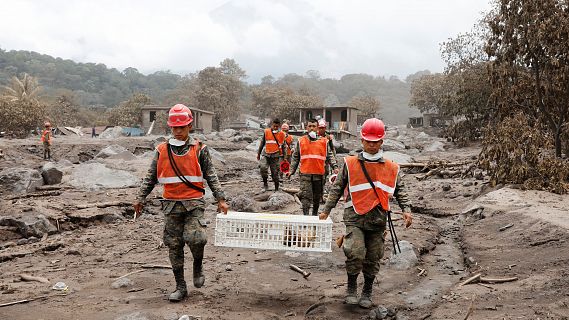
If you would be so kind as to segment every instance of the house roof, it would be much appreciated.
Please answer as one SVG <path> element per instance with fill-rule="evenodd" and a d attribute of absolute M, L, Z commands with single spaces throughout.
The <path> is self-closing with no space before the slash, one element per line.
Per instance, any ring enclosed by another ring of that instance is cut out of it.
<path fill-rule="evenodd" d="M 345 105 L 334 105 L 334 106 L 316 107 L 302 107 L 299 109 L 309 109 L 314 110 L 331 109 L 353 109 L 357 110 L 357 108 L 351 106 Z"/>
<path fill-rule="evenodd" d="M 158 105 L 146 105 L 142 107 L 141 110 L 169 110 L 171 107 L 172 106 Z M 199 112 L 212 115 L 215 113 L 210 111 L 200 109 L 193 107 L 190 106 L 189 109 L 194 112 Z"/>

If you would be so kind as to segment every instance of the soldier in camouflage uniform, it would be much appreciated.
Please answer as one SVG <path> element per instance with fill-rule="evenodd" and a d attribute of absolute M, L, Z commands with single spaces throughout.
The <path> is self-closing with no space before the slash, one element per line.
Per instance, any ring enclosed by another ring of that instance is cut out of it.
<path fill-rule="evenodd" d="M 207 147 L 197 140 L 188 135 L 193 118 L 190 110 L 183 105 L 178 104 L 170 109 L 168 124 L 172 129 L 174 138 L 158 146 L 147 174 L 137 195 L 137 200 L 135 204 L 135 216 L 139 215 L 147 197 L 157 183 L 164 183 L 164 199 L 161 204 L 165 217 L 163 242 L 169 249 L 169 256 L 176 282 L 176 289 L 169 297 L 169 301 L 181 301 L 187 294 L 187 289 L 184 277 L 184 245 L 188 245 L 193 257 L 193 285 L 198 288 L 204 285 L 205 278 L 202 268 L 204 247 L 207 242 L 206 225 L 204 218 L 206 203 L 203 197 L 204 190 L 203 180 L 205 179 L 218 202 L 218 210 L 227 213 L 228 207 L 225 201 L 225 196 L 220 184 Z M 173 173 L 169 157 L 170 151 L 178 172 Z M 189 186 L 184 179 L 195 187 Z"/>
<path fill-rule="evenodd" d="M 333 136 L 326 130 L 327 128 L 327 124 L 325 120 L 321 118 L 318 122 L 318 135 L 322 138 L 326 139 L 328 142 L 328 147 L 332 152 L 334 159 L 336 159 L 336 151 L 333 142 Z M 327 178 L 330 173 L 331 166 L 330 163 L 326 163 L 324 179 L 322 181 L 323 187 L 322 185 L 323 191 L 321 198 L 321 202 L 324 203 L 324 194 Z"/>
<path fill-rule="evenodd" d="M 294 174 L 300 164 L 300 192 L 299 197 L 301 201 L 304 215 L 309 215 L 311 204 L 313 208 L 312 215 L 317 215 L 323 190 L 323 182 L 325 170 L 324 166 L 326 162 L 330 163 L 335 173 L 338 172 L 337 164 L 332 152 L 327 146 L 327 139 L 318 137 L 316 132 L 317 122 L 315 119 L 307 120 L 307 135 L 299 138 L 295 145 L 292 157 L 292 162 L 289 173 L 287 173 L 287 178 Z M 317 155 L 319 150 L 310 150 L 314 147 L 318 147 L 322 151 L 322 155 Z M 305 150 L 301 150 L 303 141 Z"/>
<path fill-rule="evenodd" d="M 368 119 L 362 127 L 362 139 L 363 151 L 356 156 L 349 156 L 344 159 L 344 164 L 337 177 L 332 187 L 323 211 L 320 215 L 320 219 L 326 219 L 348 186 L 349 192 L 346 197 L 343 218 L 346 229 L 343 245 L 346 258 L 346 268 L 348 279 L 347 295 L 345 302 L 349 304 L 358 304 L 362 307 L 369 308 L 373 305 L 371 298 L 374 279 L 379 271 L 379 264 L 384 252 L 384 232 L 386 228 L 386 212 L 385 207 L 389 208 L 389 197 L 394 196 L 403 212 L 403 216 L 407 227 L 411 226 L 412 220 L 410 202 L 396 164 L 384 158 L 381 148 L 385 131 L 383 124 L 379 119 Z M 361 271 L 364 275 L 364 285 L 360 299 L 357 298 L 357 277 Z M 376 187 L 372 188 L 361 168 L 362 164 L 370 170 L 368 174 Z M 357 195 L 357 199 L 352 198 Z"/>
<path fill-rule="evenodd" d="M 275 191 L 279 191 L 279 180 L 280 164 L 286 152 L 285 134 L 280 129 L 280 125 L 281 123 L 279 119 L 274 119 L 272 122 L 271 127 L 265 129 L 258 149 L 257 158 L 259 165 L 261 176 L 262 177 L 265 191 L 269 191 L 268 182 L 268 172 L 270 168 L 272 180 L 273 179 Z"/>
<path fill-rule="evenodd" d="M 51 151 L 52 137 L 51 126 L 50 122 L 45 122 L 44 126 L 45 128 L 42 132 L 41 137 L 41 141 L 43 145 L 43 147 L 44 153 L 43 151 L 44 160 L 50 160 L 51 158 Z"/>

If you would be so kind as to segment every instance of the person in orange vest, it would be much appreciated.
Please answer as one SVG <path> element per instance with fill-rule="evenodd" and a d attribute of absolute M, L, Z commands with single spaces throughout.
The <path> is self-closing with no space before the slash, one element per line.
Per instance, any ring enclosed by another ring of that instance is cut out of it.
<path fill-rule="evenodd" d="M 336 152 L 335 148 L 333 144 L 333 136 L 327 132 L 327 123 L 325 119 L 321 119 L 319 120 L 318 121 L 318 133 L 319 137 L 326 139 L 328 144 L 328 148 L 332 151 L 334 158 L 336 158 Z M 324 179 L 322 180 L 323 186 L 323 191 L 321 199 L 321 203 L 324 203 L 324 194 L 327 178 L 330 172 L 330 164 L 326 163 Z"/>
<path fill-rule="evenodd" d="M 412 224 L 412 218 L 409 199 L 399 173 L 399 165 L 383 157 L 382 145 L 385 134 L 385 127 L 382 121 L 374 117 L 365 121 L 361 129 L 361 142 L 364 150 L 357 155 L 345 157 L 343 166 L 332 187 L 322 213 L 320 213 L 320 219 L 326 219 L 346 190 L 343 219 L 346 229 L 343 244 L 346 260 L 346 267 L 348 282 L 345 303 L 350 304 L 358 304 L 365 309 L 373 307 L 372 296 L 373 282 L 379 270 L 380 262 L 384 252 L 384 232 L 386 228 L 386 212 L 390 210 L 389 201 L 393 195 L 401 208 L 406 228 Z M 364 276 L 364 284 L 360 298 L 357 297 L 357 277 L 361 271 Z"/>
<path fill-rule="evenodd" d="M 308 215 L 312 204 L 312 215 L 317 216 L 320 203 L 324 176 L 325 172 L 325 163 L 329 162 L 332 166 L 336 174 L 338 171 L 336 161 L 327 145 L 327 140 L 318 137 L 317 132 L 317 120 L 311 119 L 306 122 L 307 134 L 298 139 L 292 155 L 292 162 L 290 170 L 287 174 L 287 178 L 294 174 L 300 165 L 300 181 L 301 183 L 299 196 L 302 204 L 303 215 Z"/>
<path fill-rule="evenodd" d="M 44 160 L 49 160 L 51 159 L 51 155 L 52 135 L 51 126 L 50 122 L 45 122 L 44 125 L 45 129 L 42 132 L 40 140 L 42 142 L 44 151 L 43 154 Z"/>
<path fill-rule="evenodd" d="M 293 147 L 294 137 L 288 133 L 290 128 L 288 124 L 284 123 L 281 127 L 282 132 L 285 134 L 286 152 L 284 159 L 290 162 L 293 150 Z"/>
<path fill-rule="evenodd" d="M 202 287 L 205 281 L 202 265 L 205 244 L 207 243 L 206 224 L 204 217 L 204 212 L 207 205 L 204 199 L 205 189 L 204 180 L 206 181 L 217 202 L 219 212 L 227 213 L 229 207 L 225 200 L 225 196 L 217 175 L 207 146 L 200 141 L 189 136 L 192 127 L 193 115 L 189 108 L 182 104 L 177 104 L 169 110 L 168 123 L 174 137 L 158 145 L 148 172 L 137 194 L 137 199 L 134 204 L 135 218 L 141 214 L 146 198 L 152 191 L 157 182 L 164 186 L 163 193 L 162 209 L 165 216 L 165 223 L 163 239 L 164 243 L 169 249 L 169 256 L 176 283 L 176 290 L 169 296 L 169 300 L 173 302 L 179 301 L 187 296 L 187 288 L 184 276 L 184 246 L 188 245 L 193 257 L 193 283 L 196 288 Z"/>
<path fill-rule="evenodd" d="M 258 149 L 257 158 L 265 191 L 269 191 L 268 182 L 268 172 L 270 168 L 272 178 L 274 183 L 275 191 L 279 191 L 279 165 L 286 151 L 285 141 L 285 134 L 280 129 L 280 125 L 281 123 L 279 119 L 275 118 L 272 122 L 271 127 L 264 129 L 264 133 Z"/>

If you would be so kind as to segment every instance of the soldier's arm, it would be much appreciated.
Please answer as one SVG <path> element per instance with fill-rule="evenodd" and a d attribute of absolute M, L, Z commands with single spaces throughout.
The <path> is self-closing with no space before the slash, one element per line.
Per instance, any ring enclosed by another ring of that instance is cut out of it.
<path fill-rule="evenodd" d="M 266 143 L 264 132 L 263 131 L 263 135 L 261 141 L 259 145 L 257 156 L 260 156 L 264 147 Z"/>
<path fill-rule="evenodd" d="M 300 152 L 299 141 L 297 140 L 295 144 L 295 146 L 294 150 L 292 154 L 292 162 L 290 168 L 290 174 L 293 175 L 296 171 L 299 165 L 300 161 Z"/>
<path fill-rule="evenodd" d="M 405 184 L 402 179 L 401 175 L 399 172 L 396 182 L 396 188 L 395 186 L 394 196 L 403 212 L 411 212 L 411 203 L 409 199 L 409 196 L 406 190 Z"/>
<path fill-rule="evenodd" d="M 214 196 L 217 201 L 223 200 L 225 199 L 225 195 L 223 191 L 214 166 L 207 146 L 201 150 L 199 158 L 199 162 L 201 167 L 203 176 L 206 180 Z"/>
<path fill-rule="evenodd" d="M 327 162 L 331 165 L 334 170 L 338 169 L 338 167 L 335 155 L 333 154 L 331 149 L 328 146 L 327 149 L 326 162 Z"/>
<path fill-rule="evenodd" d="M 143 203 L 145 202 L 146 198 L 152 191 L 155 186 L 158 182 L 157 177 L 157 163 L 159 154 L 156 150 L 154 155 L 149 168 L 145 177 L 143 180 L 142 184 L 139 189 L 136 197 L 138 202 Z"/>
<path fill-rule="evenodd" d="M 337 203 L 342 196 L 346 187 L 348 186 L 348 178 L 347 167 L 344 162 L 334 183 L 331 187 L 327 200 L 324 206 L 323 212 L 327 213 L 329 214 L 332 209 L 337 205 Z"/>

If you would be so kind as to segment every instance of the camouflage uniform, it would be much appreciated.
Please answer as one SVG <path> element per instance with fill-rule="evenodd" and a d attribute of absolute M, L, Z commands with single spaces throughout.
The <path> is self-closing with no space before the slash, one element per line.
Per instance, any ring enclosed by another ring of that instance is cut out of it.
<path fill-rule="evenodd" d="M 306 174 L 300 173 L 300 191 L 299 195 L 302 205 L 303 215 L 309 215 L 311 204 L 313 207 L 312 215 L 318 215 L 318 211 L 323 191 L 323 184 L 322 180 L 325 179 L 325 175 L 313 174 Z M 300 164 L 300 147 L 298 139 L 295 144 L 290 170 L 291 176 L 295 173 Z M 336 160 L 331 151 L 330 148 L 327 148 L 326 162 L 330 164 L 335 170 L 337 167 Z"/>
<path fill-rule="evenodd" d="M 362 215 L 357 214 L 352 205 L 344 209 L 343 221 L 346 226 L 346 234 L 343 245 L 346 258 L 346 269 L 348 274 L 358 274 L 363 271 L 364 276 L 374 276 L 378 273 L 380 260 L 383 256 L 384 250 L 384 240 L 383 235 L 386 228 L 386 215 L 382 208 L 379 206 L 366 214 Z M 323 211 L 329 213 L 336 205 L 349 183 L 347 168 L 345 162 L 335 182 L 332 186 L 326 203 Z M 409 198 L 405 190 L 405 185 L 398 175 L 394 195 L 401 209 L 405 212 L 410 212 L 410 203 Z M 349 192 L 346 201 L 351 201 Z M 361 152 L 357 158 L 363 159 Z M 385 161 L 380 158 L 379 162 Z"/>
<path fill-rule="evenodd" d="M 196 199 L 180 201 L 168 200 L 162 200 L 162 209 L 165 215 L 165 222 L 163 238 L 165 244 L 169 249 L 169 257 L 173 270 L 179 269 L 183 270 L 184 264 L 184 245 L 188 244 L 194 258 L 194 268 L 197 259 L 201 265 L 201 260 L 203 257 L 204 247 L 207 242 L 206 225 L 204 218 L 204 214 L 206 203 L 204 198 Z M 210 155 L 207 146 L 200 152 L 198 160 L 204 177 L 213 193 L 213 196 L 218 200 L 226 199 L 219 181 Z M 158 182 L 157 175 L 157 165 L 159 153 L 156 151 L 146 177 L 145 177 L 137 195 L 138 202 L 144 203 L 147 196 Z M 178 155 L 186 154 L 190 147 L 198 147 L 198 141 L 190 137 L 185 145 L 181 146 L 171 146 L 172 152 Z"/>
<path fill-rule="evenodd" d="M 275 185 L 275 190 L 278 190 L 279 186 L 279 182 L 280 162 L 284 159 L 280 152 L 278 152 L 271 154 L 267 154 L 264 149 L 266 142 L 264 134 L 259 146 L 258 153 L 260 157 L 259 165 L 261 176 L 263 180 L 265 187 L 267 187 L 268 179 L 268 172 L 270 168 L 272 178 Z M 283 154 L 286 154 L 286 150 L 283 145 L 282 149 L 285 149 Z"/>
<path fill-rule="evenodd" d="M 325 187 L 327 180 L 327 178 L 331 171 L 331 167 L 330 163 L 326 162 L 325 170 L 324 179 L 322 179 L 322 188 L 324 194 Z M 328 147 L 332 152 L 334 159 L 336 159 L 336 152 L 335 148 L 333 144 L 333 140 L 330 137 L 330 135 L 327 131 L 324 137 L 329 140 L 328 141 Z"/>
<path fill-rule="evenodd" d="M 41 139 L 43 146 L 43 154 L 44 160 L 52 159 L 51 158 L 51 138 L 52 134 L 51 130 L 47 129 L 45 129 L 42 133 Z"/>

